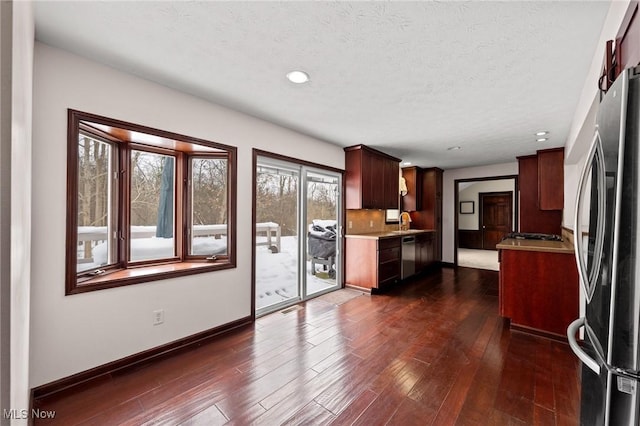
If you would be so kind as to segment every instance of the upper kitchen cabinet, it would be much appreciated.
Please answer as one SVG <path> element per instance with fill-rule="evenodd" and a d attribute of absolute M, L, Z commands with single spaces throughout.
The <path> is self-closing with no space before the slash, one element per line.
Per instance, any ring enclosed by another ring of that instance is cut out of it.
<path fill-rule="evenodd" d="M 435 231 L 433 235 L 433 256 L 432 261 L 441 262 L 442 254 L 442 205 L 443 183 L 443 170 L 438 168 L 429 168 L 425 169 L 421 169 L 421 209 L 411 213 L 412 223 L 412 228 Z"/>
<path fill-rule="evenodd" d="M 409 167 L 405 168 L 402 168 L 402 175 L 405 180 L 407 188 L 407 193 L 402 198 L 402 204 L 401 209 L 405 211 L 418 211 L 422 209 L 422 170 L 418 167 Z"/>
<path fill-rule="evenodd" d="M 564 161 L 564 148 L 558 148 L 538 151 L 537 156 L 538 178 L 538 203 L 540 210 L 562 210 L 564 207 L 564 193 L 563 189 L 564 185 L 564 171 L 563 167 Z"/>
<path fill-rule="evenodd" d="M 440 261 L 442 257 L 442 210 L 443 188 L 443 170 L 438 168 L 433 167 L 428 169 L 423 169 L 422 190 L 422 208 L 427 212 L 425 225 L 423 229 L 431 229 L 435 230 L 434 252 L 434 260 Z"/>
<path fill-rule="evenodd" d="M 345 148 L 345 161 L 346 209 L 397 209 L 399 197 L 399 159 L 363 145 Z"/>
<path fill-rule="evenodd" d="M 539 174 L 538 155 L 530 155 L 526 156 L 518 157 L 519 173 L 518 181 L 520 206 L 519 210 L 520 214 L 520 232 L 524 232 L 554 234 L 561 234 L 562 210 L 543 210 L 539 208 L 539 186 L 547 186 L 539 183 L 539 179 L 545 179 L 544 175 Z M 556 186 L 555 191 L 560 191 L 563 193 L 563 185 L 562 181 Z"/>

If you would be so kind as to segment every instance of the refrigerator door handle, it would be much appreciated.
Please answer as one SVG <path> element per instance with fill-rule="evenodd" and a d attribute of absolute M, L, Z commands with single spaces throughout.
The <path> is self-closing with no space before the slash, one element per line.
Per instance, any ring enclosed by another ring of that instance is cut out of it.
<path fill-rule="evenodd" d="M 578 318 L 569 325 L 567 329 L 567 335 L 569 344 L 572 350 L 581 361 L 589 368 L 598 375 L 600 374 L 601 368 L 597 361 L 590 357 L 582 348 L 578 343 L 575 337 L 579 329 L 585 325 L 585 318 Z"/>
<path fill-rule="evenodd" d="M 604 231 L 605 225 L 604 220 L 606 205 L 606 186 L 604 160 L 599 132 L 597 128 L 579 180 L 574 222 L 575 226 L 574 237 L 574 244 L 577 267 L 580 279 L 585 292 L 585 296 L 588 304 L 590 302 L 594 292 L 603 255 L 602 251 L 604 243 Z M 582 226 L 582 222 L 581 218 L 582 212 L 580 208 L 581 202 L 590 168 L 592 165 L 597 168 L 597 181 L 591 183 L 597 187 L 597 222 L 593 264 L 592 266 L 591 273 L 588 274 L 583 253 L 584 252 L 581 232 Z"/>

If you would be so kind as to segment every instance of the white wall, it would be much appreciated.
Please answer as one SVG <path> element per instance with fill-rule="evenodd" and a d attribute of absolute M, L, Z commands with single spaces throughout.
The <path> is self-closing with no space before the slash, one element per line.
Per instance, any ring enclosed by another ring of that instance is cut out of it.
<path fill-rule="evenodd" d="M 0 38 L 2 48 L 1 59 L 1 137 L 0 162 L 2 170 L 0 174 L 0 236 L 2 243 L 0 265 L 2 281 L 0 296 L 0 317 L 2 333 L 0 354 L 2 367 L 1 382 L 2 396 L 0 409 L 24 410 L 29 408 L 30 391 L 29 384 L 29 324 L 30 302 L 30 270 L 31 160 L 32 106 L 34 24 L 33 10 L 31 2 L 1 2 L 0 20 L 2 28 Z M 16 418 L 10 420 L 2 416 L 0 423 L 5 424 L 27 424 L 27 419 Z"/>
<path fill-rule="evenodd" d="M 34 170 L 33 206 L 32 318 L 31 385 L 36 386 L 251 315 L 251 263 L 252 147 L 344 169 L 344 153 L 341 148 L 112 69 L 36 42 L 35 63 L 33 164 Z M 227 270 L 64 297 L 65 200 L 66 196 L 66 141 L 67 107 L 222 143 L 238 147 L 238 210 L 237 269 Z M 152 310 L 165 309 L 165 324 L 152 327 Z"/>
<path fill-rule="evenodd" d="M 459 209 L 456 209 L 458 216 L 458 229 L 471 230 L 479 230 L 479 218 L 480 204 L 479 193 L 502 192 L 513 192 L 512 207 L 513 216 L 512 223 L 514 223 L 516 211 L 515 206 L 517 195 L 515 191 L 515 179 L 506 179 L 504 180 L 499 180 L 481 181 L 473 183 L 469 186 L 459 192 L 459 197 L 458 201 L 474 201 L 474 214 L 460 214 Z"/>
<path fill-rule="evenodd" d="M 612 2 L 607 16 L 605 20 L 589 72 L 585 81 L 580 99 L 576 108 L 572 122 L 569 135 L 565 144 L 565 202 L 563 216 L 563 226 L 573 230 L 574 225 L 575 205 L 579 175 L 585 160 L 591 142 L 593 138 L 595 121 L 599 103 L 599 95 L 597 83 L 602 70 L 605 49 L 607 40 L 615 39 L 629 5 L 630 0 L 617 0 Z"/>
<path fill-rule="evenodd" d="M 507 163 L 484 166 L 465 168 L 445 170 L 443 174 L 443 239 L 442 243 L 443 253 L 443 262 L 453 263 L 454 259 L 454 249 L 455 215 L 457 211 L 455 204 L 455 180 L 485 177 L 494 177 L 516 175 L 518 174 L 518 163 L 514 161 L 513 163 Z"/>

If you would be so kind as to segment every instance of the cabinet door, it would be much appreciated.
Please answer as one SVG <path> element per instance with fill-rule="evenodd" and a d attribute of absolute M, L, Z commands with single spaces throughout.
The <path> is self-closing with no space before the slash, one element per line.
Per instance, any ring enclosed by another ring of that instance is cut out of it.
<path fill-rule="evenodd" d="M 407 211 L 418 211 L 422 209 L 422 175 L 421 171 L 418 167 L 402 168 L 402 174 L 405 180 L 407 187 L 407 194 L 402 197 L 402 210 Z"/>
<path fill-rule="evenodd" d="M 383 171 L 384 199 L 381 208 L 388 209 L 395 209 L 399 208 L 399 173 L 400 171 L 398 163 L 391 159 L 386 158 L 382 158 L 383 166 Z"/>
<path fill-rule="evenodd" d="M 397 282 L 400 278 L 401 268 L 401 242 L 400 238 L 391 238 L 387 239 L 378 240 L 378 288 Z"/>
<path fill-rule="evenodd" d="M 362 209 L 377 209 L 381 208 L 381 204 L 382 186 L 380 180 L 381 175 L 379 171 L 383 168 L 382 158 L 363 149 L 362 186 Z"/>
<path fill-rule="evenodd" d="M 380 209 L 384 208 L 383 202 L 384 198 L 384 182 L 383 178 L 384 162 L 384 158 L 371 153 L 367 153 L 369 160 L 369 166 L 367 172 L 367 179 L 364 183 L 369 185 L 369 189 L 368 196 L 365 204 L 365 197 L 363 197 L 363 204 L 362 208 L 367 209 Z"/>
<path fill-rule="evenodd" d="M 518 178 L 520 208 L 519 207 L 520 221 L 519 219 L 520 232 L 529 232 L 538 233 L 557 234 L 561 234 L 562 211 L 544 211 L 539 209 L 538 204 L 538 174 L 537 155 L 532 156 L 518 157 L 519 169 L 519 180 Z M 563 187 L 563 183 L 559 186 Z"/>
<path fill-rule="evenodd" d="M 564 190 L 564 173 L 563 169 L 564 155 L 564 148 L 554 149 L 538 151 L 537 161 L 538 171 L 538 202 L 540 210 L 562 210 L 564 207 L 563 188 Z"/>

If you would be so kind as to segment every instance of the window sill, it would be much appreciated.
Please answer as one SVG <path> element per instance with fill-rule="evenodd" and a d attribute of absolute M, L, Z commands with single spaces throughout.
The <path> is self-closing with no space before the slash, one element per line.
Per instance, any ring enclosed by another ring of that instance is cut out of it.
<path fill-rule="evenodd" d="M 139 267 L 133 268 L 116 270 L 109 273 L 91 278 L 80 283 L 72 283 L 72 287 L 67 287 L 66 295 L 70 295 L 111 288 L 135 284 L 162 280 L 172 278 L 227 269 L 235 268 L 235 263 L 229 259 L 215 262 L 191 261 Z"/>

